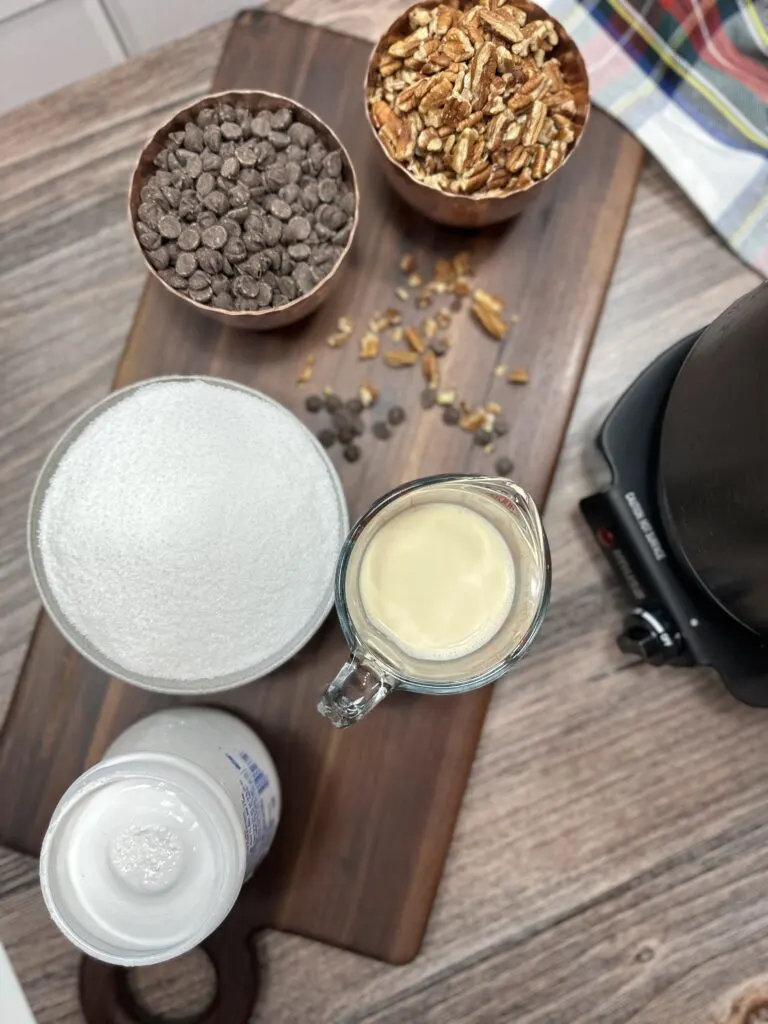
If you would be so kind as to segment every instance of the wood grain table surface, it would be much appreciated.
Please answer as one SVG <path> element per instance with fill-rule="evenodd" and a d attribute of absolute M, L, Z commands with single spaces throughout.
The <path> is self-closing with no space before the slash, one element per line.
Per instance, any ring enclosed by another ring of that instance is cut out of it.
<path fill-rule="evenodd" d="M 423 951 L 411 965 L 396 968 L 288 935 L 264 933 L 258 941 L 265 981 L 254 1022 L 338 1024 L 757 1024 L 762 985 L 768 993 L 768 764 L 765 713 L 737 705 L 710 671 L 653 669 L 629 662 L 613 645 L 622 607 L 619 594 L 577 515 L 577 500 L 594 489 L 588 444 L 609 404 L 657 352 L 709 320 L 758 281 L 720 242 L 655 163 L 647 161 L 545 515 L 553 553 L 554 589 L 551 611 L 534 651 L 513 676 L 496 689 Z M 145 276 L 125 222 L 125 192 L 135 153 L 156 124 L 208 87 L 230 24 L 223 23 L 7 115 L 0 122 L 0 626 L 0 714 L 5 714 L 39 605 L 25 556 L 25 515 L 33 480 L 47 452 L 69 421 L 108 391 Z M 0 939 L 6 946 L 40 1024 L 82 1022 L 76 991 L 78 955 L 48 920 L 37 885 L 35 861 L 0 849 Z M 154 1011 L 187 1012 L 210 993 L 210 972 L 198 953 L 141 973 L 134 982 Z M 287 0 L 276 7 L 291 16 L 371 39 L 401 4 L 364 5 L 358 0 Z"/>

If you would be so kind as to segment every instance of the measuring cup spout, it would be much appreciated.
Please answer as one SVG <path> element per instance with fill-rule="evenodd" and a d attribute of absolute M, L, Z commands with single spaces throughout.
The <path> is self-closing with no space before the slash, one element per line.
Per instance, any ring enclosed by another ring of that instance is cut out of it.
<path fill-rule="evenodd" d="M 318 711 L 338 728 L 345 728 L 355 723 L 365 716 L 395 689 L 396 681 L 368 659 L 358 655 L 353 655 L 340 671 L 324 692 L 318 704 Z"/>

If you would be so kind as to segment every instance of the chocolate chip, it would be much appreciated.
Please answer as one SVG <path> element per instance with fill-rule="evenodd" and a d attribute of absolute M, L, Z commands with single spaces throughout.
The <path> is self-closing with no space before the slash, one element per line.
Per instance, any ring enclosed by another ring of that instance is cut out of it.
<path fill-rule="evenodd" d="M 321 180 L 318 185 L 318 195 L 322 203 L 332 203 L 336 198 L 338 191 L 335 181 L 329 178 Z"/>
<path fill-rule="evenodd" d="M 510 429 L 508 420 L 501 415 L 498 415 L 494 418 L 493 431 L 497 436 L 503 436 L 508 433 L 509 429 Z"/>
<path fill-rule="evenodd" d="M 202 233 L 201 238 L 202 244 L 206 247 L 213 249 L 223 249 L 228 239 L 227 231 L 220 225 L 214 225 L 205 229 Z"/>
<path fill-rule="evenodd" d="M 259 293 L 260 283 L 246 272 L 238 276 L 234 284 L 235 291 L 243 297 L 255 299 Z"/>
<path fill-rule="evenodd" d="M 215 190 L 204 197 L 203 202 L 207 209 L 216 215 L 221 216 L 227 212 L 229 208 L 229 201 L 226 195 L 221 190 Z"/>
<path fill-rule="evenodd" d="M 180 254 L 176 262 L 175 268 L 178 275 L 184 278 L 189 278 L 197 268 L 197 259 L 195 253 L 186 252 Z"/>
<path fill-rule="evenodd" d="M 305 217 L 301 216 L 291 217 L 282 233 L 282 239 L 284 243 L 304 242 L 308 237 L 311 231 L 311 226 L 309 220 Z"/>
<path fill-rule="evenodd" d="M 291 141 L 289 136 L 285 132 L 279 131 L 271 131 L 268 137 L 268 140 L 277 151 L 285 150 L 289 146 Z"/>
<path fill-rule="evenodd" d="M 511 459 L 505 456 L 501 456 L 496 460 L 495 469 L 499 476 L 508 477 L 514 472 L 514 464 Z"/>
<path fill-rule="evenodd" d="M 251 121 L 251 131 L 253 135 L 260 138 L 267 138 L 272 130 L 271 120 L 266 113 L 261 113 Z"/>
<path fill-rule="evenodd" d="M 305 294 L 312 290 L 316 283 L 310 267 L 305 263 L 299 263 L 294 270 L 292 276 L 295 283 L 300 294 Z"/>
<path fill-rule="evenodd" d="M 225 275 L 216 273 L 212 278 L 212 288 L 215 294 L 222 294 L 226 292 L 230 289 L 230 283 L 229 278 Z M 201 258 L 198 256 L 199 262 Z"/>
<path fill-rule="evenodd" d="M 200 230 L 211 226 L 217 222 L 216 216 L 212 211 L 205 209 L 197 216 L 197 224 Z"/>
<path fill-rule="evenodd" d="M 372 429 L 374 436 L 380 439 L 387 439 L 391 437 L 391 430 L 386 421 L 381 420 L 374 423 Z"/>
<path fill-rule="evenodd" d="M 233 180 L 237 178 L 240 172 L 240 163 L 234 155 L 224 159 L 221 168 L 221 175 L 223 178 Z"/>
<path fill-rule="evenodd" d="M 221 130 L 218 125 L 209 125 L 203 133 L 203 144 L 213 153 L 218 153 L 221 147 Z"/>
<path fill-rule="evenodd" d="M 188 153 L 184 160 L 184 169 L 186 174 L 190 179 L 194 180 L 202 173 L 203 169 L 201 157 L 195 153 Z"/>
<path fill-rule="evenodd" d="M 292 259 L 299 261 L 304 261 L 309 260 L 312 255 L 312 252 L 310 246 L 304 243 L 298 243 L 288 247 L 288 253 Z"/>
<path fill-rule="evenodd" d="M 140 222 L 153 229 L 157 228 L 160 217 L 163 216 L 163 210 L 155 203 L 141 203 L 138 208 L 137 215 Z"/>
<path fill-rule="evenodd" d="M 162 240 L 159 232 L 153 230 L 145 225 L 139 224 L 137 227 L 137 237 L 142 247 L 146 250 L 154 250 L 160 247 Z"/>
<path fill-rule="evenodd" d="M 391 407 L 387 414 L 387 418 L 390 425 L 397 426 L 403 423 L 407 417 L 405 411 L 399 404 Z"/>
<path fill-rule="evenodd" d="M 346 410 L 353 416 L 357 416 L 363 411 L 363 402 L 358 398 L 352 398 L 346 401 L 345 406 Z"/>
<path fill-rule="evenodd" d="M 161 247 L 147 253 L 147 259 L 154 268 L 159 271 L 168 268 L 170 261 L 169 253 L 167 247 Z"/>
<path fill-rule="evenodd" d="M 169 239 L 175 239 L 179 237 L 183 227 L 179 218 L 172 214 L 167 214 L 158 219 L 158 229 L 162 237 Z"/>
<path fill-rule="evenodd" d="M 461 417 L 459 409 L 453 406 L 449 406 L 444 409 L 442 418 L 444 423 L 448 425 L 457 425 Z"/>
<path fill-rule="evenodd" d="M 214 109 L 210 107 L 207 107 L 200 110 L 197 115 L 196 121 L 198 126 L 203 129 L 216 122 L 216 113 Z"/>
<path fill-rule="evenodd" d="M 420 395 L 420 403 L 422 408 L 426 410 L 435 406 L 437 399 L 437 393 L 435 388 L 428 387 L 423 389 Z"/>
<path fill-rule="evenodd" d="M 324 402 L 322 397 L 318 395 L 309 395 L 305 401 L 305 407 L 309 412 L 316 413 L 320 411 L 324 406 Z"/>
<path fill-rule="evenodd" d="M 327 449 L 331 447 L 337 439 L 336 432 L 329 428 L 326 428 L 318 432 L 318 439 L 323 447 Z"/>
<path fill-rule="evenodd" d="M 478 428 L 474 433 L 474 443 L 479 446 L 487 446 L 492 440 L 492 434 L 487 430 L 483 428 Z"/>
<path fill-rule="evenodd" d="M 267 208 L 270 213 L 282 221 L 289 221 L 291 217 L 292 213 L 290 205 L 276 196 L 270 196 L 267 202 Z"/>
<path fill-rule="evenodd" d="M 272 112 L 272 128 L 283 133 L 293 124 L 293 113 L 288 107 L 284 107 Z"/>
<path fill-rule="evenodd" d="M 219 171 L 223 162 L 220 155 L 206 148 L 203 152 L 201 158 L 203 172 L 208 172 Z"/>
<path fill-rule="evenodd" d="M 278 279 L 279 292 L 284 296 L 287 302 L 295 301 L 298 292 L 296 284 L 291 277 L 283 276 Z"/>
<path fill-rule="evenodd" d="M 239 263 L 244 261 L 248 255 L 242 240 L 238 238 L 229 238 L 224 247 L 224 256 L 232 263 Z"/>
<path fill-rule="evenodd" d="M 322 164 L 322 171 L 323 175 L 332 178 L 340 178 L 342 174 L 342 159 L 340 151 L 334 151 L 327 154 L 324 158 Z"/>
<path fill-rule="evenodd" d="M 219 293 L 213 295 L 211 304 L 215 307 L 220 309 L 233 310 L 234 308 L 234 302 L 231 296 L 227 293 Z"/>
<path fill-rule="evenodd" d="M 240 124 L 235 122 L 225 122 L 221 127 L 221 133 L 223 138 L 228 141 L 237 141 L 241 139 L 243 134 L 243 130 Z"/>
<path fill-rule="evenodd" d="M 307 150 L 313 143 L 316 137 L 316 132 L 312 127 L 295 121 L 286 131 L 292 143 L 298 146 L 303 150 Z"/>
<path fill-rule="evenodd" d="M 180 250 L 185 251 L 193 251 L 198 248 L 201 242 L 201 237 L 200 232 L 197 227 L 190 226 L 183 228 L 178 237 L 178 245 Z"/>
<path fill-rule="evenodd" d="M 343 450 L 343 454 L 345 459 L 350 462 L 356 462 L 360 457 L 361 451 L 358 445 L 354 443 L 349 443 Z"/>
<path fill-rule="evenodd" d="M 340 396 L 333 394 L 328 394 L 325 399 L 325 408 L 331 414 L 336 413 L 341 410 L 344 404 Z"/>
<path fill-rule="evenodd" d="M 211 285 L 211 279 L 209 275 L 200 270 L 196 270 L 190 277 L 188 283 L 190 290 L 199 290 Z"/>
<path fill-rule="evenodd" d="M 429 348 L 439 357 L 443 357 L 448 351 L 448 345 L 445 339 L 440 337 L 434 337 L 429 344 Z"/>

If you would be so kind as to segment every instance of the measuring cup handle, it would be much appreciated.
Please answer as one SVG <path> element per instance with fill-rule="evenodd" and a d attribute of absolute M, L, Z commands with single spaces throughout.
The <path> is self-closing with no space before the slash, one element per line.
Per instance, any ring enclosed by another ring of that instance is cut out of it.
<path fill-rule="evenodd" d="M 354 724 L 367 714 L 395 689 L 396 683 L 394 679 L 364 659 L 353 657 L 343 667 L 322 695 L 317 707 L 319 713 L 330 720 L 332 724 L 338 728 L 345 728 Z"/>

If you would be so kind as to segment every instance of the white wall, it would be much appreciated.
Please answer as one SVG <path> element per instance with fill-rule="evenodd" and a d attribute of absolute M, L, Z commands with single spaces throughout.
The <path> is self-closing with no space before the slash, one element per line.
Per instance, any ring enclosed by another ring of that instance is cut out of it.
<path fill-rule="evenodd" d="M 0 113 L 47 94 L 75 81 L 117 64 L 132 56 L 231 16 L 245 6 L 259 6 L 244 0 L 0 0 Z"/>

